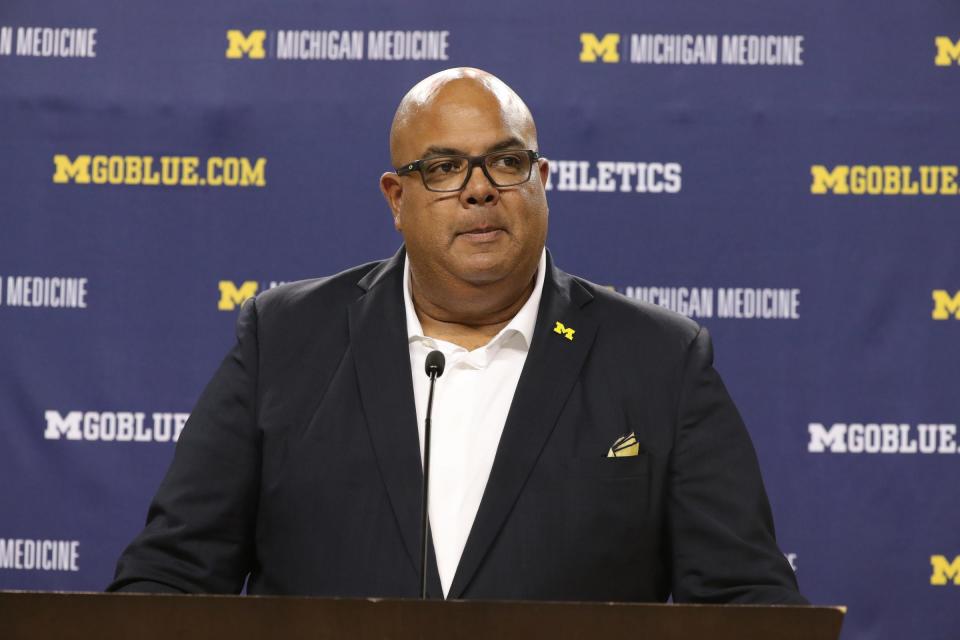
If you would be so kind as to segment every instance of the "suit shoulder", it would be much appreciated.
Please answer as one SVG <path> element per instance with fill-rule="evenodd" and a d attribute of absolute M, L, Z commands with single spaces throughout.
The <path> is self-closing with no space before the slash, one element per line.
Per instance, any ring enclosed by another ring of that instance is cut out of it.
<path fill-rule="evenodd" d="M 607 330 L 635 332 L 641 331 L 655 339 L 676 340 L 687 346 L 701 330 L 700 325 L 688 317 L 657 305 L 627 297 L 607 287 L 599 285 L 578 277 L 572 278 L 594 296 L 590 306 L 595 306 L 594 313 L 598 314 Z"/>
<path fill-rule="evenodd" d="M 262 292 L 245 304 L 245 313 L 241 315 L 240 324 L 246 323 L 254 328 L 260 361 L 261 380 L 278 380 L 290 375 L 306 362 L 311 362 L 322 369 L 337 363 L 348 344 L 348 311 L 351 304 L 365 293 L 359 282 L 370 272 L 382 263 L 375 262 L 358 266 L 331 276 L 287 283 Z"/>
<path fill-rule="evenodd" d="M 282 321 L 289 316 L 301 316 L 312 311 L 330 311 L 340 306 L 347 305 L 361 295 L 363 291 L 358 284 L 370 271 L 382 264 L 381 260 L 360 265 L 330 276 L 302 280 L 283 284 L 265 291 L 256 296 L 257 314 L 260 322 Z"/>

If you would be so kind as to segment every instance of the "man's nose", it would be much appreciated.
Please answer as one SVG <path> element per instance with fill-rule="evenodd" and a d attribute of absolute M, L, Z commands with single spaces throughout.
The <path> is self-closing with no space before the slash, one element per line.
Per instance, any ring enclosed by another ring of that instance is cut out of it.
<path fill-rule="evenodd" d="M 481 167 L 477 165 L 470 167 L 467 182 L 460 195 L 461 203 L 467 206 L 486 206 L 496 204 L 499 200 L 500 195 L 499 191 L 486 176 Z"/>

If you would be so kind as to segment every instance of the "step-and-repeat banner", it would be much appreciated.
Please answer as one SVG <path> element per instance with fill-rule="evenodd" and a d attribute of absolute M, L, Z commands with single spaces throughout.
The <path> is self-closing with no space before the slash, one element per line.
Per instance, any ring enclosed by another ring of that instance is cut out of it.
<path fill-rule="evenodd" d="M 241 301 L 279 283 L 328 274 L 394 253 L 400 242 L 376 182 L 389 163 L 387 132 L 398 99 L 421 77 L 450 66 L 479 66 L 500 76 L 526 99 L 537 120 L 542 151 L 550 160 L 550 247 L 560 267 L 635 298 L 669 307 L 709 327 L 715 339 L 717 365 L 746 419 L 760 456 L 781 542 L 805 593 L 814 603 L 850 605 L 845 638 L 947 638 L 960 633 L 960 516 L 957 509 L 960 334 L 960 175 L 960 4 L 939 0 L 674 2 L 422 4 L 234 1 L 138 3 L 5 0 L 0 12 L 0 589 L 100 590 L 109 582 L 117 556 L 139 527 L 197 395 L 233 341 L 233 327 Z"/>

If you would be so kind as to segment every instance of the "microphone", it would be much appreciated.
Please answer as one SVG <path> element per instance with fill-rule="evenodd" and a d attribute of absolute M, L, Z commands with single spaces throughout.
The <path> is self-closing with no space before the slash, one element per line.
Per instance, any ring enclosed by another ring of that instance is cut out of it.
<path fill-rule="evenodd" d="M 427 355 L 425 363 L 425 372 L 430 380 L 430 384 L 425 421 L 424 442 L 424 466 L 422 480 L 421 531 L 421 585 L 420 598 L 425 600 L 427 596 L 427 567 L 429 532 L 428 507 L 428 498 L 430 463 L 431 422 L 432 403 L 436 379 L 442 375 L 445 365 L 445 356 L 438 350 L 433 350 Z"/>
<path fill-rule="evenodd" d="M 441 376 L 445 367 L 445 358 L 443 353 L 438 350 L 434 350 L 427 355 L 425 363 L 425 371 L 428 377 L 430 377 L 432 381 Z"/>

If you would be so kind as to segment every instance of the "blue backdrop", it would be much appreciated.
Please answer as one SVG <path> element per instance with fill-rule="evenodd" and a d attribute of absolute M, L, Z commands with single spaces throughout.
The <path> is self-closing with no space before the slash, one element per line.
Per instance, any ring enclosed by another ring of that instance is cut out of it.
<path fill-rule="evenodd" d="M 960 288 L 957 141 L 960 94 L 960 5 L 945 0 L 644 2 L 452 5 L 318 2 L 143 3 L 4 0 L 0 10 L 0 589 L 100 590 L 109 582 L 118 553 L 139 529 L 191 405 L 231 343 L 239 301 L 279 282 L 323 275 L 393 253 L 400 243 L 376 183 L 389 164 L 386 132 L 399 97 L 417 80 L 442 68 L 472 64 L 499 75 L 525 98 L 537 119 L 542 152 L 552 160 L 549 245 L 560 267 L 622 292 L 685 312 L 712 330 L 719 369 L 746 419 L 760 456 L 781 542 L 808 597 L 816 603 L 850 605 L 844 638 L 948 638 L 957 634 L 960 558 L 956 501 Z"/>

